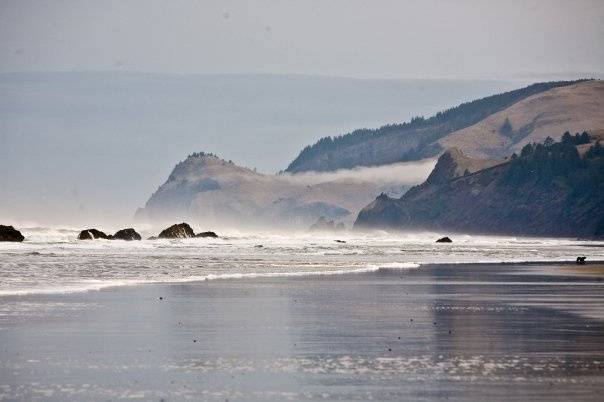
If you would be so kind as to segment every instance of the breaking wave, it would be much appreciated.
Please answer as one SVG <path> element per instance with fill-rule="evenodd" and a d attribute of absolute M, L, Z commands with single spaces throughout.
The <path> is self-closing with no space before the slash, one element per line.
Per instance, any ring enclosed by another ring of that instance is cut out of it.
<path fill-rule="evenodd" d="M 330 234 L 253 234 L 229 233 L 218 239 L 192 239 L 127 241 L 77 241 L 77 230 L 63 229 L 31 228 L 22 230 L 27 239 L 22 243 L 0 243 L 0 296 L 7 296 L 79 292 L 104 289 L 110 287 L 148 284 L 281 277 L 358 274 L 392 270 L 412 270 L 426 264 L 453 264 L 573 261 L 579 255 L 587 256 L 590 261 L 604 260 L 604 242 L 567 239 L 550 239 L 486 236 L 452 235 L 454 242 L 449 244 L 436 244 L 435 239 L 442 237 L 440 233 L 417 233 L 391 234 L 379 232 L 371 234 L 338 233 L 338 243 Z"/>

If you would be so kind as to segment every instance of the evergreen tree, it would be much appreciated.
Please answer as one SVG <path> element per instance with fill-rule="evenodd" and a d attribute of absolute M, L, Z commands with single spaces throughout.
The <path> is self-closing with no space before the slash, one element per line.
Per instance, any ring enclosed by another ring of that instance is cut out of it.
<path fill-rule="evenodd" d="M 545 147 L 549 147 L 553 145 L 554 143 L 554 139 L 549 136 L 548 136 L 543 143 Z"/>
<path fill-rule="evenodd" d="M 500 129 L 500 133 L 507 136 L 511 135 L 513 132 L 513 128 L 509 118 L 506 117 L 506 118 Z"/>
<path fill-rule="evenodd" d="M 573 138 L 569 131 L 567 131 L 562 135 L 561 142 L 567 144 L 572 144 L 573 142 Z"/>

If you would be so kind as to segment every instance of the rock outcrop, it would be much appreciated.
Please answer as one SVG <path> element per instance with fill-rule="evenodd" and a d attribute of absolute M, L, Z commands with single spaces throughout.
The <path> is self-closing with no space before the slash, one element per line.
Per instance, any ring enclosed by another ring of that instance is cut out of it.
<path fill-rule="evenodd" d="M 140 234 L 136 232 L 133 228 L 126 228 L 128 229 L 123 229 L 116 232 L 112 237 L 113 240 L 124 240 L 126 241 L 141 240 L 141 238 Z"/>
<path fill-rule="evenodd" d="M 90 229 L 83 230 L 79 233 L 78 238 L 79 240 L 83 240 L 104 239 L 110 239 L 111 237 L 103 232 L 99 230 L 92 228 Z"/>
<path fill-rule="evenodd" d="M 0 225 L 0 242 L 23 242 L 24 238 L 20 231 L 11 226 Z"/>
<path fill-rule="evenodd" d="M 437 241 L 436 239 L 436 243 L 452 243 L 452 240 L 448 237 L 444 236 L 446 237 L 439 238 Z"/>
<path fill-rule="evenodd" d="M 450 148 L 443 153 L 439 159 L 437 164 L 426 180 L 426 183 L 433 184 L 443 184 L 453 179 L 485 169 L 505 162 L 505 160 L 494 160 L 476 159 L 468 157 L 461 152 L 458 148 Z"/>
<path fill-rule="evenodd" d="M 211 231 L 204 231 L 206 232 L 202 232 L 195 235 L 195 237 L 200 238 L 217 238 L 219 237 L 215 232 Z"/>
<path fill-rule="evenodd" d="M 158 238 L 170 239 L 183 238 L 191 238 L 196 236 L 192 228 L 186 223 L 181 223 L 179 224 L 175 224 L 163 230 L 158 236 Z"/>

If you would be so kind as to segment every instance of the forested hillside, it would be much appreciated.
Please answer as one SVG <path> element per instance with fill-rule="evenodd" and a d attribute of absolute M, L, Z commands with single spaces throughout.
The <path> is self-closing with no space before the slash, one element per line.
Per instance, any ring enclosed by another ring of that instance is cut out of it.
<path fill-rule="evenodd" d="M 295 160 L 291 162 L 286 171 L 297 172 L 313 170 L 318 171 L 327 171 L 360 166 L 368 166 L 415 160 L 437 155 L 443 148 L 436 141 L 456 131 L 473 125 L 490 115 L 505 109 L 511 105 L 533 95 L 556 88 L 575 84 L 586 80 L 538 83 L 519 89 L 465 103 L 447 110 L 440 112 L 429 118 L 416 117 L 405 123 L 388 125 L 375 129 L 360 129 L 344 135 L 333 137 L 324 137 L 314 144 L 303 149 Z"/>
<path fill-rule="evenodd" d="M 460 174 L 457 165 L 465 161 L 458 151 L 447 151 L 439 160 L 433 172 L 441 172 L 439 177 L 450 177 L 445 180 L 434 180 L 430 178 L 424 183 L 411 189 L 398 200 L 382 195 L 360 212 L 354 228 L 380 228 L 444 230 L 453 232 L 517 234 L 547 236 L 604 236 L 604 151 L 599 141 L 593 142 L 582 156 L 576 148 L 586 140 L 585 136 L 577 135 L 573 137 L 565 134 L 563 142 L 556 143 L 550 138 L 543 143 L 526 144 L 519 155 L 514 154 L 507 162 L 472 173 Z"/>

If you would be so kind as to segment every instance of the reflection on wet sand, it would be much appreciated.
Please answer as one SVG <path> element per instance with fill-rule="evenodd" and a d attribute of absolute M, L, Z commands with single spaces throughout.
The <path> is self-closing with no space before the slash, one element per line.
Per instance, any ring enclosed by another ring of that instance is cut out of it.
<path fill-rule="evenodd" d="M 6 299 L 1 313 L 0 397 L 23 399 L 39 398 L 59 400 L 139 398 L 147 399 L 274 400 L 597 400 L 604 389 L 604 291 L 604 285 L 595 266 L 585 266 L 591 275 L 577 274 L 574 265 L 427 265 L 415 270 L 387 269 L 356 275 L 248 279 L 117 288 L 81 294 L 45 296 L 41 295 Z M 37 303 L 48 306 L 43 314 L 24 320 L 6 312 L 19 311 L 19 303 Z"/>

